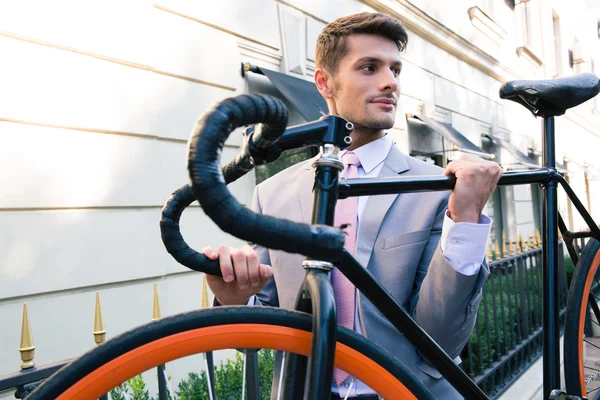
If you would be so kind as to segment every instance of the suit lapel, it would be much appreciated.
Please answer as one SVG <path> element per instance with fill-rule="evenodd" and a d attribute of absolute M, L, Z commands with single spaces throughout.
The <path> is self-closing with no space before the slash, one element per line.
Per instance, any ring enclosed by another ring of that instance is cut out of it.
<path fill-rule="evenodd" d="M 384 218 L 388 210 L 397 197 L 397 194 L 385 195 L 369 196 L 360 222 L 357 240 L 357 245 L 356 258 L 363 266 L 367 266 L 373 249 L 374 244 Z M 314 170 L 312 165 L 316 158 L 308 162 L 305 169 L 299 178 L 298 187 L 298 194 L 300 203 L 302 222 L 310 224 L 312 210 L 314 178 Z M 393 144 L 378 176 L 379 177 L 392 177 L 409 170 L 405 155 Z"/>
<path fill-rule="evenodd" d="M 398 194 L 391 194 L 389 195 L 377 195 L 369 196 L 360 221 L 357 239 L 357 245 L 356 258 L 363 266 L 367 267 L 373 250 L 374 244 L 384 218 L 393 202 L 397 199 Z M 392 177 L 409 170 L 405 155 L 393 144 L 378 177 Z"/>
<path fill-rule="evenodd" d="M 314 162 L 320 156 L 317 156 L 309 161 L 306 167 L 299 178 L 297 195 L 299 196 L 300 202 L 301 220 L 303 223 L 310 224 L 312 212 L 313 195 L 313 191 L 315 174 L 314 169 L 312 166 Z"/>

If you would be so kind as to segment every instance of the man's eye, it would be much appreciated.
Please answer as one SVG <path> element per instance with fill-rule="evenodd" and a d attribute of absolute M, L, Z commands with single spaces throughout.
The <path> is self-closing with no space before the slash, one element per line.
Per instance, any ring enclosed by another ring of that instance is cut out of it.
<path fill-rule="evenodd" d="M 392 69 L 393 72 L 395 77 L 398 77 L 400 75 L 401 71 L 400 69 Z"/>
<path fill-rule="evenodd" d="M 368 72 L 373 72 L 375 71 L 375 67 L 372 65 L 365 65 L 367 66 L 363 66 L 361 69 Z"/>

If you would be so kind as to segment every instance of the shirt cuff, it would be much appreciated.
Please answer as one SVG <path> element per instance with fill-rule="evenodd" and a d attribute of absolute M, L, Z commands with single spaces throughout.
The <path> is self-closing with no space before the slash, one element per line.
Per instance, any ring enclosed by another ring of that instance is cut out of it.
<path fill-rule="evenodd" d="M 466 275 L 473 275 L 478 273 L 480 267 L 485 258 L 492 222 L 490 218 L 484 215 L 481 216 L 477 224 L 461 222 L 456 223 L 449 217 L 449 213 L 447 210 L 444 219 L 440 241 L 442 253 L 455 270 Z"/>

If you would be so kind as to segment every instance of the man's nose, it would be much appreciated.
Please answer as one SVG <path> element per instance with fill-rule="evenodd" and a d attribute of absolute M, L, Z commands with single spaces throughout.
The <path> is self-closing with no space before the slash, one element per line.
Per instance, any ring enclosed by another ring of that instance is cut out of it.
<path fill-rule="evenodd" d="M 399 86 L 398 78 L 395 76 L 393 71 L 389 70 L 385 71 L 381 74 L 379 86 L 380 91 L 388 93 L 393 93 L 397 91 Z"/>

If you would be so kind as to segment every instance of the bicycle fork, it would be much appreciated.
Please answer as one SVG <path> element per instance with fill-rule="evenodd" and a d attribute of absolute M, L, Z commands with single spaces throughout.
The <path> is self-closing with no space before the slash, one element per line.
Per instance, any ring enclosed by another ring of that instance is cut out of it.
<path fill-rule="evenodd" d="M 334 265 L 329 262 L 307 259 L 302 263 L 307 272 L 303 284 L 296 301 L 296 310 L 313 314 L 313 337 L 310 358 L 288 353 L 286 362 L 283 368 L 282 391 L 284 398 L 296 400 L 307 399 L 322 399 L 331 397 L 332 367 L 334 360 L 336 341 L 336 311 L 333 290 L 329 280 L 329 274 Z M 339 147 L 334 144 L 324 144 L 319 160 L 315 161 L 316 171 L 316 177 L 313 195 L 312 224 L 333 226 L 334 221 L 334 213 L 338 195 L 337 190 L 339 175 L 344 166 L 338 157 Z M 346 125 L 346 131 L 341 130 L 335 133 L 347 137 L 351 129 Z"/>

